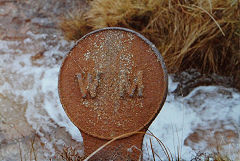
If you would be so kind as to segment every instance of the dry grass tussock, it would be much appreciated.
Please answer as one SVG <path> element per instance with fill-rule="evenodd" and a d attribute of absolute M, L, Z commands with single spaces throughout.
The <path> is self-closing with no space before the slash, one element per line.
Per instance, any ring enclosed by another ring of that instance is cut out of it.
<path fill-rule="evenodd" d="M 76 40 L 85 34 L 93 30 L 105 27 L 111 27 L 115 26 L 129 28 L 141 33 L 153 42 L 162 54 L 169 72 L 176 72 L 181 71 L 187 68 L 196 68 L 205 73 L 214 73 L 231 75 L 237 78 L 240 73 L 240 12 L 240 4 L 239 0 L 113 0 L 93 0 L 88 2 L 88 8 L 84 11 L 73 12 L 61 20 L 60 27 L 65 35 L 66 39 L 71 40 Z"/>

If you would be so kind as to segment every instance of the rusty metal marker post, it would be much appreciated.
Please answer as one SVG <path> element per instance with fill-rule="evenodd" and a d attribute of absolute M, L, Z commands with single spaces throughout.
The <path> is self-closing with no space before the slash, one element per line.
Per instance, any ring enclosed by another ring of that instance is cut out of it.
<path fill-rule="evenodd" d="M 78 127 L 82 134 L 84 142 L 84 150 L 86 157 L 102 145 L 112 139 L 124 134 L 136 131 L 145 132 L 149 126 L 161 109 L 165 100 L 167 92 L 167 74 L 163 60 L 159 52 L 150 41 L 138 33 L 128 29 L 114 27 L 110 28 L 106 28 L 94 31 L 82 37 L 72 49 L 66 57 L 60 70 L 59 81 L 59 96 L 64 109 L 71 121 Z M 95 155 L 92 159 L 101 160 L 138 160 L 141 154 L 142 143 L 144 134 L 133 134 L 133 135 L 114 141 Z"/>

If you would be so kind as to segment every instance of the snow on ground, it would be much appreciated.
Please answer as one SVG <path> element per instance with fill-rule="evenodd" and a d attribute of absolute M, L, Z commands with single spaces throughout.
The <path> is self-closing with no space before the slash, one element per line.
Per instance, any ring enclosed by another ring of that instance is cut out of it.
<path fill-rule="evenodd" d="M 215 150 L 208 147 L 210 145 L 206 141 L 208 136 L 201 136 L 206 139 L 199 140 L 199 143 L 196 148 L 191 148 L 195 145 L 186 146 L 187 139 L 192 132 L 196 129 L 203 127 L 206 129 L 208 135 L 214 135 L 219 129 L 223 128 L 223 130 L 231 130 L 238 133 L 240 122 L 240 93 L 238 93 L 232 89 L 219 86 L 202 86 L 195 88 L 187 97 L 175 97 L 173 93 L 177 86 L 178 82 L 172 82 L 171 75 L 169 78 L 169 91 L 167 99 L 162 110 L 156 119 L 152 124 L 149 129 L 157 138 L 159 138 L 174 156 L 178 156 L 179 151 L 182 159 L 189 160 L 195 156 L 198 151 L 207 152 L 215 152 Z M 240 145 L 239 138 L 224 146 L 223 152 L 233 160 L 237 159 L 239 156 Z M 146 137 L 145 135 L 144 144 L 146 150 L 150 148 L 149 139 L 151 138 L 153 142 L 153 148 L 161 157 L 166 158 L 166 156 L 157 141 L 151 137 Z M 152 152 L 147 152 L 145 156 L 146 160 L 152 157 Z M 220 147 L 228 138 L 220 137 L 224 140 L 219 140 Z M 224 124 L 226 127 L 217 126 Z M 215 135 L 211 137 L 214 139 Z"/>
<path fill-rule="evenodd" d="M 59 35 L 55 25 L 57 19 L 56 16 L 75 6 L 81 6 L 72 1 L 42 1 L 32 1 L 21 3 L 7 2 L 1 3 L 0 16 L 0 73 L 0 160 L 15 160 L 19 158 L 19 145 L 24 143 L 22 137 L 27 137 L 37 133 L 44 144 L 44 152 L 46 160 L 56 155 L 56 147 L 70 143 L 66 138 L 70 135 L 58 134 L 59 127 L 67 131 L 74 140 L 81 142 L 82 138 L 80 133 L 77 128 L 73 125 L 64 112 L 59 100 L 57 88 L 59 67 L 64 56 L 74 44 L 66 41 Z M 166 145 L 175 157 L 179 151 L 182 159 L 190 160 L 198 151 L 207 152 L 212 152 L 219 148 L 234 160 L 240 160 L 240 142 L 239 137 L 240 115 L 240 93 L 232 89 L 219 86 L 200 86 L 196 88 L 184 97 L 176 95 L 174 91 L 178 86 L 180 82 L 173 82 L 174 74 L 169 77 L 169 93 L 163 108 L 160 113 L 150 127 L 149 130 Z M 152 156 L 149 143 L 149 137 L 145 137 L 144 142 L 144 160 L 151 160 Z M 151 137 L 153 143 L 153 147 L 157 154 L 164 158 L 165 156 L 157 142 Z M 15 145 L 15 152 L 13 152 L 12 145 Z M 10 156 L 10 158 L 1 158 L 3 156 Z M 11 158 L 12 154 L 16 155 L 14 159 Z M 11 123 L 9 128 L 7 123 Z M 14 139 L 19 140 L 14 143 Z"/>
<path fill-rule="evenodd" d="M 1 75 L 0 82 L 0 93 L 2 97 L 7 97 L 18 103 L 26 103 L 27 107 L 25 110 L 25 116 L 27 121 L 41 138 L 41 141 L 44 143 L 47 150 L 46 157 L 51 157 L 55 155 L 54 144 L 62 144 L 62 140 L 56 140 L 53 135 L 50 139 L 45 134 L 51 134 L 56 126 L 66 127 L 66 129 L 76 141 L 83 141 L 79 131 L 68 118 L 63 110 L 59 101 L 57 89 L 58 83 L 58 74 L 60 65 L 53 56 L 55 55 L 62 56 L 66 53 L 60 50 L 60 48 L 64 48 L 68 49 L 73 45 L 61 39 L 56 45 L 50 46 L 43 40 L 47 41 L 46 35 L 42 34 L 33 34 L 32 32 L 28 32 L 28 37 L 24 40 L 30 53 L 18 49 L 17 45 L 13 50 L 11 44 L 18 45 L 15 42 L 7 41 L 0 41 L 0 48 L 1 57 L 0 62 L 0 71 Z M 46 50 L 43 57 L 38 60 L 32 60 L 37 49 L 29 49 L 30 48 L 34 48 L 34 43 L 38 43 L 38 49 L 40 45 Z M 0 114 L 4 116 L 4 110 Z"/>
<path fill-rule="evenodd" d="M 66 115 L 59 101 L 57 86 L 58 82 L 58 74 L 62 58 L 69 50 L 73 44 L 65 41 L 61 37 L 60 39 L 53 35 L 51 38 L 54 43 L 49 43 L 50 39 L 44 34 L 35 34 L 29 31 L 27 34 L 27 38 L 23 40 L 24 44 L 29 49 L 24 51 L 18 48 L 22 44 L 17 41 L 9 41 L 1 40 L 0 43 L 0 71 L 1 75 L 0 80 L 0 93 L 2 97 L 7 97 L 17 102 L 26 103 L 25 116 L 27 121 L 40 137 L 48 151 L 45 152 L 47 157 L 51 157 L 55 155 L 54 146 L 63 143 L 61 139 L 56 139 L 53 134 L 50 139 L 44 134 L 51 133 L 56 126 L 65 127 L 74 140 L 81 142 L 82 138 L 80 132 L 71 122 Z M 202 150 L 206 150 L 209 145 L 205 136 L 201 139 L 196 141 L 188 137 L 199 129 L 203 130 L 205 129 L 209 131 L 207 138 L 213 136 L 222 128 L 226 130 L 231 130 L 237 132 L 240 124 L 240 94 L 232 89 L 219 86 L 201 86 L 196 88 L 189 94 L 185 97 L 175 96 L 174 91 L 179 83 L 173 82 L 172 76 L 169 76 L 169 92 L 166 101 L 162 110 L 150 127 L 149 130 L 167 146 L 170 152 L 175 156 L 179 151 L 183 159 L 189 160 L 196 155 L 196 149 Z M 148 161 L 152 157 L 149 141 L 150 137 L 145 137 L 144 142 L 144 159 Z M 161 158 L 165 156 L 156 140 L 151 137 L 154 149 Z M 42 51 L 38 48 L 43 48 L 43 53 L 41 58 L 34 57 L 36 50 Z M 239 151 L 239 141 L 237 144 L 237 149 L 233 141 L 231 145 L 235 150 Z M 225 144 L 228 149 L 230 144 Z M 238 156 L 231 155 L 234 159 Z"/>

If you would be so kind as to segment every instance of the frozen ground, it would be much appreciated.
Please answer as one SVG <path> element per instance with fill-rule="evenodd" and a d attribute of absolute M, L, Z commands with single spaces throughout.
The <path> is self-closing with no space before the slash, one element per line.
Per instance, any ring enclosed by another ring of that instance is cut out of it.
<path fill-rule="evenodd" d="M 0 2 L 0 115 L 0 160 L 46 160 L 53 159 L 58 160 L 58 154 L 62 149 L 64 145 L 76 147 L 82 154 L 81 135 L 77 129 L 69 120 L 63 110 L 59 101 L 57 90 L 58 73 L 60 65 L 64 56 L 69 50 L 74 43 L 65 41 L 57 27 L 57 18 L 65 13 L 65 9 L 69 9 L 76 4 L 72 1 L 66 1 L 46 3 L 47 0 L 34 3 L 19 1 L 12 1 Z M 169 78 L 169 91 L 167 99 L 162 110 L 149 129 L 156 136 L 167 146 L 174 156 L 179 150 L 182 158 L 189 160 L 195 156 L 198 151 L 208 152 L 221 151 L 236 160 L 240 160 L 240 142 L 239 137 L 240 115 L 240 93 L 233 89 L 220 86 L 197 86 L 182 96 L 179 92 L 180 81 L 172 74 Z M 149 142 L 149 137 L 144 138 L 144 159 L 151 160 L 151 152 Z M 161 156 L 165 157 L 156 141 L 152 138 L 154 150 Z M 186 73 L 182 73 L 182 77 L 186 79 L 194 79 Z"/>
<path fill-rule="evenodd" d="M 240 142 L 239 137 L 240 111 L 240 93 L 234 91 L 233 89 L 220 86 L 200 86 L 196 88 L 185 97 L 177 97 L 174 95 L 174 91 L 179 83 L 174 81 L 173 83 L 170 75 L 169 84 L 169 91 L 167 99 L 162 110 L 156 119 L 150 127 L 150 131 L 155 134 L 156 137 L 160 138 L 163 143 L 169 148 L 171 153 L 176 156 L 180 152 L 182 158 L 189 160 L 195 156 L 197 152 L 204 152 L 209 153 L 219 151 L 228 156 L 234 160 L 239 160 L 239 146 Z M 158 153 L 164 155 L 156 140 L 153 147 L 157 149 Z M 149 138 L 145 137 L 144 143 L 148 145 L 149 149 Z"/>

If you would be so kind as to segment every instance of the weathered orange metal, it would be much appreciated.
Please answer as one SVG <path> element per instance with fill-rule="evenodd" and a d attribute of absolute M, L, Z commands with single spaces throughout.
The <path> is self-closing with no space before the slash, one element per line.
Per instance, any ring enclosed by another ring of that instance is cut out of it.
<path fill-rule="evenodd" d="M 82 133 L 85 149 L 85 153 L 87 156 L 109 140 L 126 133 L 137 131 L 145 131 L 157 115 L 161 109 L 165 100 L 167 92 L 167 72 L 161 55 L 152 43 L 140 34 L 128 29 L 113 27 L 111 28 L 106 28 L 94 31 L 81 38 L 65 58 L 60 71 L 59 78 L 59 96 L 64 109 L 70 119 L 79 129 Z M 141 149 L 144 134 L 137 134 L 114 142 L 107 147 L 109 153 L 117 152 L 120 158 L 112 160 L 121 160 L 122 157 L 130 157 L 133 161 L 138 158 L 139 151 L 131 154 L 126 150 L 132 147 L 136 149 Z M 113 158 L 105 152 L 95 156 L 99 158 Z"/>

